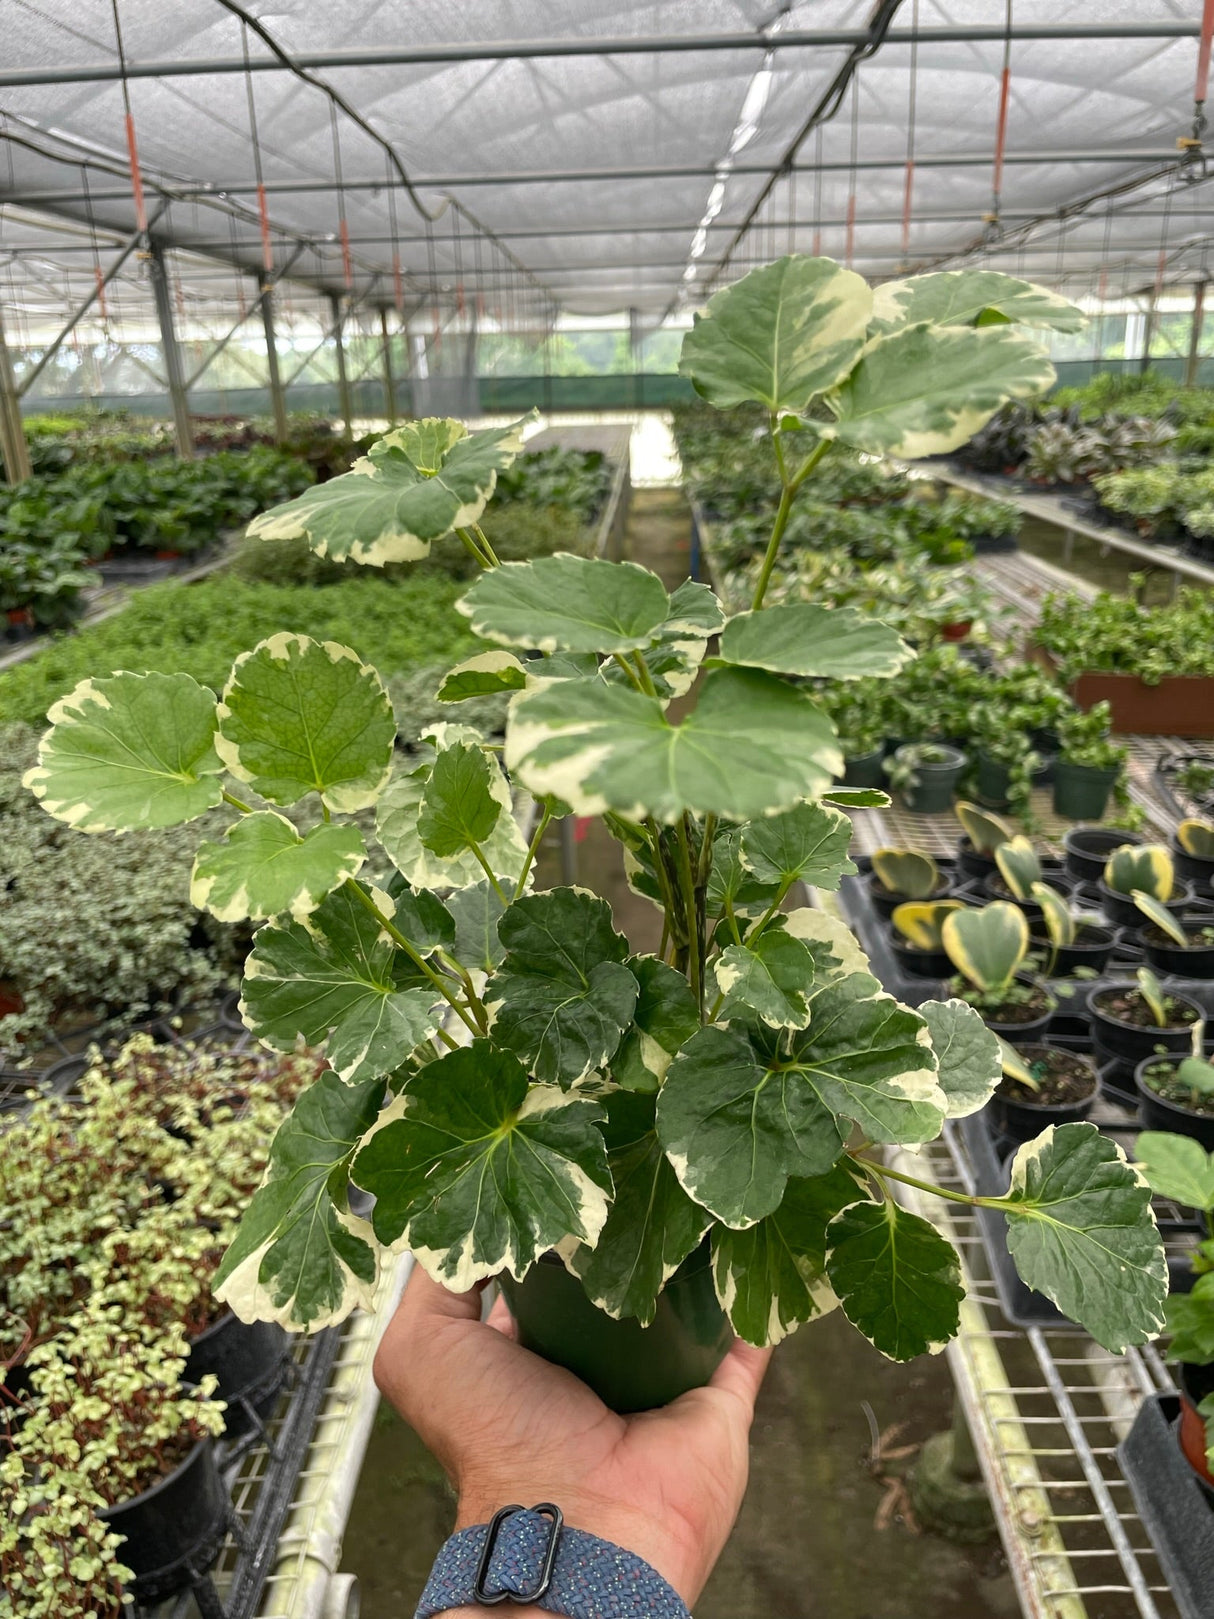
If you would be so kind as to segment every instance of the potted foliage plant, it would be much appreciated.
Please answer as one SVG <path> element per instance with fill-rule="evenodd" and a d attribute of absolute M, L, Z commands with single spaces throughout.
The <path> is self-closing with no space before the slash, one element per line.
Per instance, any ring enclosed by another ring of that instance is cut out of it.
<path fill-rule="evenodd" d="M 1138 969 L 1135 982 L 1093 989 L 1087 1002 L 1097 1054 L 1134 1065 L 1162 1053 L 1185 1053 L 1200 1045 L 1203 1022 L 1202 1008 L 1195 1000 L 1173 991 L 1165 992 L 1154 973 L 1146 967 Z"/>
<path fill-rule="evenodd" d="M 1053 805 L 1056 814 L 1077 821 L 1098 821 L 1105 815 L 1110 795 L 1124 768 L 1129 753 L 1125 746 L 1113 742 L 1109 736 L 1110 708 L 1108 702 L 1099 702 L 1085 712 L 1078 710 L 1062 715 L 1057 722 L 1059 750 L 1053 769 Z"/>
<path fill-rule="evenodd" d="M 869 895 L 878 913 L 891 919 L 894 909 L 907 901 L 932 902 L 945 898 L 950 886 L 947 875 L 941 872 L 932 858 L 916 851 L 888 847 L 875 850 L 871 858 L 872 871 L 868 884 Z"/>
<path fill-rule="evenodd" d="M 935 1139 L 947 1115 L 981 1107 L 1000 1076 L 997 1048 L 973 1008 L 958 1000 L 909 1010 L 884 993 L 843 925 L 790 899 L 798 882 L 830 889 L 849 871 L 847 805 L 874 802 L 873 790 L 834 788 L 843 764 L 835 732 L 807 681 L 893 676 L 912 655 L 895 632 L 852 609 L 764 600 L 797 496 L 835 445 L 912 457 L 955 449 L 1004 401 L 1037 393 L 1053 376 L 1042 350 L 1015 322 L 1074 323 L 1074 310 L 1053 295 L 1004 276 L 936 274 L 879 288 L 828 260 L 787 257 L 717 293 L 684 342 L 682 369 L 711 406 L 761 405 L 779 502 L 748 610 L 729 617 L 708 587 L 688 582 L 670 594 L 644 566 L 560 554 L 501 566 L 480 517 L 519 444 L 518 426 L 473 433 L 447 419 L 406 423 L 377 442 L 353 469 L 255 520 L 251 532 L 268 543 L 305 537 L 317 553 L 370 566 L 419 559 L 449 535 L 483 570 L 458 605 L 474 632 L 493 646 L 445 675 L 439 692 L 453 707 L 420 754 L 396 760 L 394 719 L 380 678 L 354 649 L 279 631 L 238 658 L 219 697 L 184 676 L 124 673 L 84 683 L 56 704 L 28 784 L 48 812 L 87 833 L 179 824 L 225 804 L 233 819 L 197 849 L 192 896 L 219 917 L 260 923 L 243 978 L 241 1015 L 256 1038 L 280 1050 L 325 1043 L 329 1065 L 276 1134 L 265 1176 L 218 1273 L 218 1293 L 241 1314 L 317 1329 L 369 1298 L 382 1249 L 408 1246 L 432 1277 L 458 1290 L 495 1276 L 507 1286 L 522 1338 L 591 1376 L 609 1361 L 616 1404 L 641 1407 L 701 1380 L 732 1331 L 771 1343 L 835 1302 L 887 1354 L 901 1359 L 948 1340 L 958 1326 L 959 1261 L 943 1237 L 889 1194 L 906 1173 L 881 1150 Z M 1159 1326 L 1166 1270 L 1147 1195 L 1115 1144 L 1084 1123 L 1049 1132 L 1016 1160 L 1001 1208 L 1020 1273 L 1113 1349 L 1145 1339 Z M 623 847 L 634 887 L 661 908 L 663 944 L 645 955 L 616 929 L 609 904 L 580 888 L 534 891 L 534 857 L 549 821 L 570 813 L 599 816 Z M 459 716 L 463 697 L 512 692 L 502 761 Z M 666 1286 L 677 1275 L 717 1312 L 674 1361 L 681 1317 Z M 511 789 L 536 798 L 536 832 L 525 842 L 511 813 Z M 308 798 L 324 816 L 303 834 L 280 811 Z M 713 636 L 718 650 L 677 724 L 668 704 L 691 691 Z M 1101 1186 L 1099 1243 L 1087 1229 L 1083 1188 Z M 350 1209 L 352 1185 L 376 1198 L 369 1223 Z"/>
<path fill-rule="evenodd" d="M 892 788 L 900 794 L 907 809 L 912 813 L 929 814 L 939 813 L 951 807 L 956 786 L 967 764 L 967 757 L 960 749 L 941 742 L 907 743 L 896 749 L 891 759 L 885 761 L 885 770 Z"/>
<path fill-rule="evenodd" d="M 1178 868 L 1183 876 L 1193 882 L 1197 891 L 1208 894 L 1214 891 L 1214 822 L 1204 818 L 1188 818 L 1181 822 L 1173 835 L 1172 849 Z"/>
<path fill-rule="evenodd" d="M 1091 976 L 1100 972 L 1106 967 L 1115 945 L 1114 933 L 1091 918 L 1073 913 L 1068 897 L 1044 882 L 1034 882 L 1031 889 L 1033 899 L 1040 908 L 1041 918 L 1036 931 L 1030 928 L 1030 945 L 1042 958 L 1042 970 L 1047 978 L 1068 976 L 1079 973 Z"/>
<path fill-rule="evenodd" d="M 1135 1077 L 1144 1122 L 1153 1130 L 1165 1130 L 1193 1138 L 1208 1150 L 1214 1150 L 1214 1065 L 1195 1054 L 1187 1057 L 1152 1055 L 1138 1065 Z"/>
<path fill-rule="evenodd" d="M 1100 1082 L 1092 1061 L 1083 1054 L 1044 1044 L 1023 1043 L 1013 1046 L 1001 1041 L 1003 1076 L 988 1106 L 988 1114 L 996 1130 L 1008 1140 L 1024 1143 L 1038 1136 L 1047 1126 L 1085 1120 L 1095 1101 Z"/>
<path fill-rule="evenodd" d="M 1207 1147 L 1186 1136 L 1151 1130 L 1141 1132 L 1135 1147 L 1139 1167 L 1154 1192 L 1201 1213 L 1207 1232 L 1192 1259 L 1193 1279 L 1190 1289 L 1171 1293 L 1166 1304 L 1169 1361 L 1177 1367 L 1181 1394 L 1181 1418 L 1177 1437 L 1183 1453 L 1198 1477 L 1208 1486 L 1214 1503 L 1214 1161 Z"/>
<path fill-rule="evenodd" d="M 912 977 L 940 979 L 949 975 L 951 963 L 943 944 L 942 933 L 944 920 L 952 912 L 963 908 L 963 901 L 951 899 L 927 903 L 905 902 L 894 908 L 891 920 L 890 945 L 896 960 L 903 972 Z"/>
<path fill-rule="evenodd" d="M 961 909 L 944 919 L 941 942 L 960 979 L 957 992 L 966 1003 L 976 1008 L 989 1029 L 1006 1039 L 1026 1041 L 1043 1034 L 1054 1011 L 1055 1002 L 1043 984 L 1020 973 L 1028 952 L 1029 934 L 1024 912 L 1011 903 L 998 901 L 979 909 Z"/>
<path fill-rule="evenodd" d="M 1139 834 L 1110 827 L 1088 826 L 1074 826 L 1066 832 L 1063 839 L 1064 863 L 1068 874 L 1080 881 L 1098 883 L 1103 877 L 1110 857 L 1120 848 L 1142 845 L 1144 840 Z"/>
<path fill-rule="evenodd" d="M 1140 920 L 1140 908 L 1135 895 L 1144 894 L 1169 911 L 1182 915 L 1191 902 L 1193 894 L 1187 882 L 1177 882 L 1171 856 L 1164 846 L 1143 844 L 1138 846 L 1126 845 L 1114 851 L 1107 861 L 1098 888 L 1102 908 L 1111 921 L 1123 927 L 1138 927 Z"/>
<path fill-rule="evenodd" d="M 1034 890 L 1042 884 L 1043 872 L 1040 860 L 1029 837 L 1018 835 L 997 848 L 995 852 L 996 870 L 984 883 L 984 891 L 993 899 L 1010 901 L 1021 909 L 1030 923 L 1042 923 L 1042 908 Z"/>
<path fill-rule="evenodd" d="M 1150 966 L 1165 975 L 1200 980 L 1214 979 L 1214 917 L 1208 914 L 1202 919 L 1192 918 L 1182 921 L 1151 895 L 1138 891 L 1133 897 L 1145 921 L 1139 931 L 1139 939 Z"/>
<path fill-rule="evenodd" d="M 1016 835 L 1014 829 L 1008 822 L 968 801 L 958 800 L 954 806 L 954 811 L 964 830 L 958 845 L 958 861 L 960 868 L 966 875 L 984 880 L 998 870 L 994 853 L 1001 844 L 1008 842 Z"/>

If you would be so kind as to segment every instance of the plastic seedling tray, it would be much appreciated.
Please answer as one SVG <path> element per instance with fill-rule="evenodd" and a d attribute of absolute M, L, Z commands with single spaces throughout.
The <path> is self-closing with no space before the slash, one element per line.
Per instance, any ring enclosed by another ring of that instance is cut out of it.
<path fill-rule="evenodd" d="M 1176 1432 L 1180 1403 L 1178 1395 L 1160 1394 L 1145 1399 L 1130 1431 L 1116 1452 L 1143 1523 L 1158 1556 L 1167 1583 L 1183 1619 L 1210 1619 L 1214 1578 L 1214 1496 L 1192 1470 L 1181 1452 Z"/>

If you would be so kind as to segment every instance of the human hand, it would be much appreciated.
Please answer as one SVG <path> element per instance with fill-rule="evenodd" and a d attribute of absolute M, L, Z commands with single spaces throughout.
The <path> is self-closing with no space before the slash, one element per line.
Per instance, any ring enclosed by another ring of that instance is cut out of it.
<path fill-rule="evenodd" d="M 513 1323 L 501 1298 L 483 1324 L 479 1288 L 458 1296 L 441 1287 L 417 1267 L 377 1352 L 374 1371 L 379 1388 L 440 1461 L 458 1493 L 457 1529 L 487 1522 L 502 1505 L 553 1501 L 568 1523 L 636 1553 L 660 1572 L 689 1606 L 696 1600 L 733 1527 L 747 1482 L 749 1433 L 755 1401 L 771 1352 L 736 1342 L 708 1386 L 685 1394 L 665 1408 L 626 1417 L 615 1415 L 574 1374 L 550 1364 L 513 1342 Z"/>

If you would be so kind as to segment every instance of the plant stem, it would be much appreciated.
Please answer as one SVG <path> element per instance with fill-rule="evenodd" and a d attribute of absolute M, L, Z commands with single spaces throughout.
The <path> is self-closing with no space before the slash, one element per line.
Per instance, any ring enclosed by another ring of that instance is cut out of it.
<path fill-rule="evenodd" d="M 775 431 L 773 437 L 782 484 L 782 492 L 762 568 L 751 605 L 751 611 L 758 610 L 762 605 L 797 491 L 830 447 L 831 440 L 822 439 L 809 454 L 793 478 L 788 479 L 779 432 Z"/>
<path fill-rule="evenodd" d="M 222 790 L 222 800 L 244 814 L 254 813 L 252 806 L 248 805 L 225 790 Z"/>
<path fill-rule="evenodd" d="M 684 908 L 686 913 L 689 955 L 688 962 L 689 980 L 703 1018 L 704 985 L 700 933 L 696 889 L 692 865 L 688 817 L 686 812 L 677 829 L 676 845 Z"/>
<path fill-rule="evenodd" d="M 513 898 L 517 900 L 524 892 L 527 878 L 537 854 L 544 833 L 552 818 L 551 812 L 545 805 L 528 848 L 523 867 L 515 887 Z"/>
<path fill-rule="evenodd" d="M 611 655 L 615 662 L 623 671 L 634 690 L 643 693 L 644 689 L 632 665 L 624 655 L 619 653 L 615 653 Z"/>
<path fill-rule="evenodd" d="M 657 692 L 642 653 L 638 650 L 631 655 L 638 675 L 641 688 L 647 695 L 657 697 Z"/>
<path fill-rule="evenodd" d="M 466 548 L 480 567 L 486 571 L 493 566 L 478 546 L 472 536 L 466 529 L 458 528 L 455 531 Z"/>
<path fill-rule="evenodd" d="M 456 1012 L 474 1036 L 482 1032 L 469 1016 L 465 1004 L 456 997 L 440 975 L 435 972 L 408 940 L 379 909 L 371 898 L 357 881 L 350 881 L 348 885 L 363 905 L 376 919 L 387 934 L 418 968 L 442 997 Z"/>
<path fill-rule="evenodd" d="M 725 915 L 737 945 L 742 945 L 742 938 L 731 898 L 726 894 L 724 902 Z"/>
<path fill-rule="evenodd" d="M 713 846 L 719 818 L 716 814 L 710 813 L 705 817 L 703 829 L 697 881 L 701 886 L 705 886 L 711 873 L 713 858 Z"/>
<path fill-rule="evenodd" d="M 946 1200 L 972 1207 L 999 1207 L 1001 1199 L 977 1197 L 952 1191 L 893 1169 L 869 1159 L 852 1154 L 847 1156 L 848 1161 L 883 1180 L 888 1179 L 897 1181 Z"/>
<path fill-rule="evenodd" d="M 779 910 L 792 885 L 792 879 L 782 882 L 776 895 L 768 909 L 750 931 L 747 938 L 747 944 L 752 945 L 765 930 Z"/>
<path fill-rule="evenodd" d="M 500 560 L 497 556 L 488 538 L 479 524 L 473 524 L 472 529 L 484 552 L 491 567 L 501 566 Z"/>
<path fill-rule="evenodd" d="M 479 845 L 474 841 L 470 841 L 469 847 L 483 870 L 496 894 L 504 905 L 508 905 L 510 900 L 498 879 L 489 865 Z"/>

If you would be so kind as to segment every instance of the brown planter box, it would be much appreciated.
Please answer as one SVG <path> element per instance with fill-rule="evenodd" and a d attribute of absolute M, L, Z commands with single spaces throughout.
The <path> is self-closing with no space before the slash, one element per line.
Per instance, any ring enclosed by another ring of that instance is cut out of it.
<path fill-rule="evenodd" d="M 1107 672 L 1085 672 L 1069 685 L 1069 694 L 1085 712 L 1101 700 L 1110 702 L 1113 730 L 1120 733 L 1203 738 L 1214 738 L 1214 676 L 1167 676 L 1150 686 L 1135 675 Z M 1051 652 L 1030 640 L 1027 649 L 1028 655 L 1053 674 L 1057 668 Z"/>

